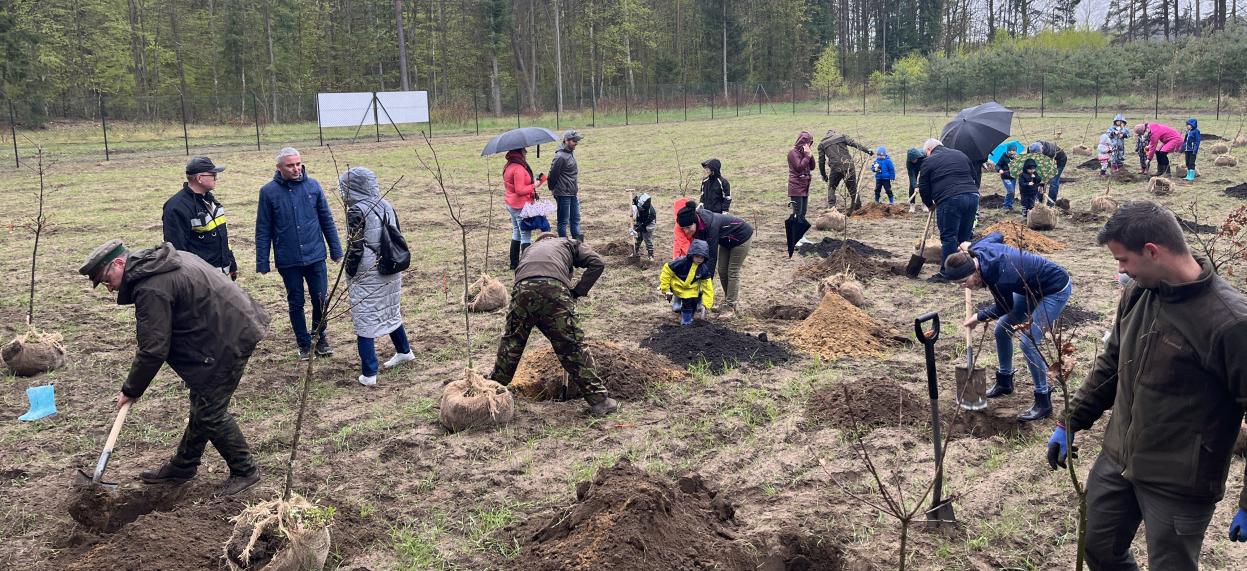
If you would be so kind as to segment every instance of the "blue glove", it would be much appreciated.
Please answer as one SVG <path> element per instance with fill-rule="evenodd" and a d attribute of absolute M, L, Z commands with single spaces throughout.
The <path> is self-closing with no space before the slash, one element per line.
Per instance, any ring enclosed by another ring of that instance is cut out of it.
<path fill-rule="evenodd" d="M 1231 523 L 1229 531 L 1229 539 L 1232 541 L 1243 542 L 1247 542 L 1247 510 L 1239 508 Z"/>
<path fill-rule="evenodd" d="M 1066 451 L 1066 428 L 1059 424 L 1048 442 L 1048 449 L 1047 454 L 1048 462 L 1052 470 L 1059 468 L 1066 468 L 1066 463 L 1067 457 L 1077 458 L 1077 446 L 1072 445 L 1074 437 L 1073 433 L 1069 433 L 1070 450 Z"/>

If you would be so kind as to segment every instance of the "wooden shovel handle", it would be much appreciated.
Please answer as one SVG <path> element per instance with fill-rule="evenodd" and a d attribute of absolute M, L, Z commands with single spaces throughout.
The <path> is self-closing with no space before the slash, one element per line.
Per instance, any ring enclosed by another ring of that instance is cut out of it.
<path fill-rule="evenodd" d="M 973 308 L 971 290 L 965 287 L 964 292 L 965 318 L 968 320 L 972 314 Z M 970 329 L 963 327 L 967 345 L 968 348 L 972 346 L 972 333 Z"/>
<path fill-rule="evenodd" d="M 119 410 L 108 437 L 105 443 L 104 449 L 105 453 L 109 452 L 113 449 L 129 410 L 132 402 L 126 402 Z"/>
<path fill-rule="evenodd" d="M 920 245 L 920 253 L 925 251 L 925 244 L 928 238 L 930 229 L 934 214 L 934 210 L 929 211 L 924 231 Z"/>

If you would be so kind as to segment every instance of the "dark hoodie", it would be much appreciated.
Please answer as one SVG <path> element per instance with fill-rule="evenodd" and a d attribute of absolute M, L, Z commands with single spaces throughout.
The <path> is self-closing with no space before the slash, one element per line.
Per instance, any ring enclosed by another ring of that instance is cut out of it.
<path fill-rule="evenodd" d="M 789 170 L 788 183 L 788 197 L 808 197 L 811 178 L 811 173 L 815 165 L 813 155 L 805 153 L 804 146 L 812 143 L 812 134 L 803 130 L 799 135 L 793 147 L 787 155 L 787 162 Z"/>
<path fill-rule="evenodd" d="M 979 264 L 979 271 L 985 286 L 993 297 L 994 304 L 977 312 L 978 320 L 985 322 L 1009 313 L 1020 316 L 1029 314 L 1043 297 L 1053 295 L 1063 290 L 1070 281 L 1070 276 L 1064 268 L 1040 256 L 1005 244 L 1001 233 L 994 232 L 971 244 L 970 250 Z M 1015 296 L 1019 296 L 1027 302 L 1025 307 L 1014 306 Z"/>
<path fill-rule="evenodd" d="M 721 176 L 721 164 L 719 160 L 711 158 L 701 164 L 710 171 L 710 175 L 702 180 L 700 200 L 699 201 L 704 209 L 719 213 L 727 212 L 730 208 L 732 200 L 729 181 Z"/>
<path fill-rule="evenodd" d="M 118 305 L 135 305 L 137 351 L 121 392 L 133 398 L 141 396 L 164 363 L 168 363 L 192 391 L 207 390 L 228 377 L 227 373 L 242 360 L 248 358 L 266 334 L 270 318 L 260 305 L 226 276 L 194 254 L 178 251 L 168 242 L 158 247 L 131 253 L 127 259 L 121 286 L 118 291 Z"/>
<path fill-rule="evenodd" d="M 710 248 L 705 241 L 698 239 L 692 241 L 687 255 L 676 259 L 667 264 L 680 279 L 686 279 L 693 263 L 693 257 L 698 255 L 704 257 L 706 261 L 699 265 L 693 281 L 712 278 L 715 270 L 715 265 L 711 264 Z"/>
<path fill-rule="evenodd" d="M 1037 162 L 1032 158 L 1027 158 L 1023 164 L 1023 169 L 1017 178 L 1017 185 L 1020 192 L 1029 197 L 1030 193 L 1036 193 L 1043 188 L 1044 182 L 1037 171 L 1031 173 L 1030 169 L 1037 169 Z"/>
<path fill-rule="evenodd" d="M 918 186 L 919 171 L 926 156 L 922 149 L 912 147 L 908 149 L 906 157 L 906 167 L 909 180 L 909 187 L 915 190 Z"/>

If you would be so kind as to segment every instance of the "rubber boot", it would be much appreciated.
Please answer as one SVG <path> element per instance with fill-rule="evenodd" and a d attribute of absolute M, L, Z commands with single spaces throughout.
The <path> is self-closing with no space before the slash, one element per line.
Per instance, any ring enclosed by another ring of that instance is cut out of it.
<path fill-rule="evenodd" d="M 1050 417 L 1052 412 L 1051 397 L 1050 393 L 1040 393 L 1036 392 L 1034 395 L 1034 404 L 1030 409 L 1022 413 L 1017 419 L 1021 422 L 1029 422 L 1044 419 Z"/>
<path fill-rule="evenodd" d="M 516 270 L 518 266 L 521 248 L 521 242 L 518 240 L 512 240 L 510 245 L 509 258 L 509 266 L 512 271 Z"/>
<path fill-rule="evenodd" d="M 1193 169 L 1187 169 L 1187 173 L 1185 177 L 1184 178 L 1185 181 L 1194 181 L 1195 179 L 1195 170 Z"/>
<path fill-rule="evenodd" d="M 585 396 L 586 400 L 590 405 L 590 415 L 597 417 L 602 417 L 613 413 L 618 410 L 618 403 L 614 399 L 610 398 L 604 394 L 594 394 Z"/>
<path fill-rule="evenodd" d="M 986 393 L 987 398 L 995 398 L 1012 394 L 1013 392 L 1013 373 L 1003 373 L 997 370 L 995 383 Z"/>

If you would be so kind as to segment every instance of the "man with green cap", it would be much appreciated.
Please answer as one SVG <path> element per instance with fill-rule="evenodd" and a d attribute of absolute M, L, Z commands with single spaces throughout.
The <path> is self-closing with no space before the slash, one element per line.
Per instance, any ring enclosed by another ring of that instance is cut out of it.
<path fill-rule="evenodd" d="M 194 477 L 207 442 L 211 442 L 229 466 L 230 474 L 214 495 L 233 495 L 249 488 L 261 479 L 245 439 L 227 408 L 257 344 L 265 337 L 270 318 L 260 305 L 239 287 L 232 287 L 229 277 L 198 256 L 180 251 L 168 242 L 153 248 L 130 253 L 120 240 L 111 240 L 95 248 L 78 271 L 91 279 L 94 288 L 103 282 L 110 292 L 116 292 L 118 305 L 134 305 L 138 347 L 128 375 L 115 399 L 118 407 L 137 401 L 165 362 L 181 377 L 189 389 L 190 407 L 189 421 L 175 455 L 161 467 L 140 473 L 140 479 L 148 483 L 183 482 Z"/>

